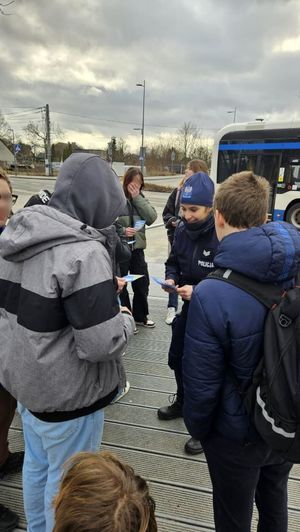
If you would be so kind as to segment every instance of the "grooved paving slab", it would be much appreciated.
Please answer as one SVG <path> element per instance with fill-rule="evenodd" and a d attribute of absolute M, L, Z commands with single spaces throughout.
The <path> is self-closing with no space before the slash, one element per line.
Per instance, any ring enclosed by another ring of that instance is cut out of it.
<path fill-rule="evenodd" d="M 158 455 L 163 455 L 167 457 L 171 456 L 179 458 L 183 458 L 188 461 L 198 462 L 199 461 L 205 463 L 205 458 L 203 454 L 199 455 L 193 457 L 184 453 L 184 445 L 188 438 L 186 434 L 168 432 L 150 429 L 137 426 L 123 425 L 116 423 L 105 421 L 102 443 L 106 445 L 112 445 L 116 448 L 123 448 L 144 451 L 148 453 L 152 452 Z M 24 445 L 22 431 L 19 429 L 11 429 L 9 433 L 9 439 L 12 451 L 22 450 Z"/>
<path fill-rule="evenodd" d="M 174 432 L 174 433 L 161 430 L 153 430 L 150 428 L 137 427 L 125 425 L 121 425 L 117 423 L 107 422 L 104 427 L 103 442 L 107 444 L 112 443 L 117 446 L 119 446 L 142 450 L 152 451 L 166 455 L 176 456 L 180 457 L 184 456 L 190 459 L 189 455 L 185 455 L 183 448 L 188 438 L 188 434 Z"/>
<path fill-rule="evenodd" d="M 103 438 L 102 442 L 108 444 L 112 443 L 118 447 L 123 447 L 162 454 L 166 456 L 184 457 L 190 460 L 202 460 L 203 454 L 192 457 L 184 452 L 184 445 L 189 438 L 188 434 L 173 432 L 167 432 L 163 430 L 152 430 L 151 428 L 137 427 L 133 427 L 126 425 L 120 425 L 117 423 L 107 422 L 104 427 Z"/>
<path fill-rule="evenodd" d="M 300 481 L 298 480 L 289 479 L 288 488 L 288 506 L 294 509 L 300 508 Z M 299 520 L 300 518 L 300 511 L 299 513 Z M 300 531 L 300 526 L 299 529 Z"/>
<path fill-rule="evenodd" d="M 203 519 L 203 514 L 208 512 L 209 504 L 208 500 L 209 490 L 209 482 L 207 472 L 198 476 L 196 470 L 205 471 L 205 464 L 202 457 L 194 460 L 183 454 L 183 446 L 186 440 L 186 436 L 175 433 L 167 433 L 163 431 L 156 431 L 135 427 L 139 432 L 139 436 L 132 432 L 133 427 L 114 423 L 107 423 L 104 431 L 103 444 L 108 434 L 108 441 L 118 445 L 118 438 L 129 447 L 139 444 L 143 450 L 149 449 L 143 466 L 141 454 L 140 461 L 134 458 L 134 452 L 130 455 L 129 449 L 119 449 L 113 446 L 111 448 L 121 455 L 139 471 L 148 478 L 152 479 L 159 474 L 162 482 L 180 482 L 179 478 L 173 476 L 168 464 L 160 466 L 160 458 L 166 461 L 170 460 L 173 464 L 176 453 L 187 466 L 183 470 L 182 484 L 192 483 L 194 472 L 200 482 L 195 481 L 195 487 L 206 491 L 196 496 L 196 507 L 199 502 L 199 498 L 206 503 L 201 506 L 201 519 Z M 22 502 L 20 501 L 21 493 L 21 475 L 12 475 L 0 483 L 0 491 L 2 495 L 0 502 L 5 500 L 7 505 L 21 513 Z M 190 512 L 186 512 L 186 505 L 190 506 L 190 499 L 194 500 L 196 492 L 186 490 L 182 492 L 178 491 L 172 492 L 172 498 L 176 494 L 174 501 L 181 520 L 189 520 L 191 516 Z M 289 480 L 289 506 L 293 508 L 299 508 L 299 481 Z M 289 532 L 295 532 L 300 530 L 300 512 L 290 510 L 290 517 Z M 10 439 L 13 450 L 20 450 L 22 446 L 22 434 L 20 430 L 11 430 Z M 155 497 L 161 499 L 164 493 L 172 487 L 155 483 L 155 488 L 152 481 L 152 489 Z M 157 457 L 149 452 L 154 450 L 157 443 L 158 452 L 167 452 L 173 456 L 167 456 Z M 204 528 L 213 530 L 211 523 L 201 520 Z M 171 521 L 165 521 L 163 530 L 169 531 L 167 527 Z M 192 470 L 188 467 L 189 460 L 194 466 Z M 163 499 L 165 505 L 169 508 L 168 500 Z M 168 518 L 175 518 L 172 511 Z M 132 443 L 128 436 L 132 435 Z M 158 508 L 159 515 L 166 515 L 161 513 Z M 181 522 L 175 525 L 181 527 Z M 19 422 L 19 415 L 15 419 Z M 126 430 L 122 435 L 122 428 Z M 297 473 L 298 466 L 294 466 Z M 192 526 L 190 523 L 184 527 Z M 174 532 L 172 527 L 169 532 Z M 21 526 L 25 524 L 22 520 Z M 155 466 L 150 465 L 154 462 Z"/>
<path fill-rule="evenodd" d="M 157 514 L 162 517 L 172 518 L 176 521 L 182 522 L 188 524 L 196 524 L 199 526 L 213 526 L 213 519 L 211 509 L 211 494 L 208 493 L 197 491 L 190 492 L 183 488 L 162 485 L 150 481 L 150 491 L 156 502 Z"/>
<path fill-rule="evenodd" d="M 199 488 L 200 484 L 207 490 L 211 490 L 211 485 L 206 464 L 203 457 L 201 462 L 187 456 L 183 454 L 180 458 L 161 456 L 150 452 L 146 450 L 140 451 L 130 449 L 120 448 L 107 444 L 102 446 L 108 448 L 119 455 L 136 469 L 138 473 L 151 480 L 162 481 L 168 483 Z M 289 506 L 295 508 L 300 507 L 300 484 L 299 480 L 289 479 Z M 13 451 L 23 449 L 23 440 L 21 431 L 11 430 L 10 435 L 11 447 Z M 7 479 L 0 481 L 0 485 L 4 485 L 9 484 L 15 487 L 21 487 L 21 474 L 15 474 L 7 476 Z"/>
<path fill-rule="evenodd" d="M 170 344 L 169 340 L 164 339 L 157 334 L 155 334 L 155 328 L 151 331 L 147 331 L 147 337 L 138 334 L 130 340 L 126 353 L 130 356 L 132 351 L 136 351 L 141 354 L 142 352 L 146 354 L 143 358 L 147 361 L 148 352 L 151 351 L 155 352 L 159 354 L 159 358 L 161 362 L 167 362 L 168 349 Z"/>
<path fill-rule="evenodd" d="M 128 463 L 141 475 L 152 481 L 159 482 L 163 482 L 167 484 L 177 485 L 183 487 L 198 488 L 199 485 L 204 486 L 206 490 L 211 490 L 211 484 L 207 466 L 205 462 L 201 462 L 190 459 L 161 456 L 147 452 L 136 451 L 129 449 L 122 449 L 106 445 L 102 447 L 108 449 L 114 452 Z"/>
<path fill-rule="evenodd" d="M 159 335 L 163 339 L 168 339 L 171 335 L 171 326 L 166 324 L 165 321 L 167 310 L 166 308 L 160 312 L 155 309 L 150 309 L 150 317 L 155 321 L 156 325 L 154 329 L 148 329 L 142 326 L 137 325 L 139 333 L 136 336 L 147 334 L 147 335 L 154 334 Z"/>
<path fill-rule="evenodd" d="M 156 413 L 156 409 L 145 408 L 132 405 L 128 405 L 121 403 L 116 403 L 105 408 L 105 416 L 106 420 L 134 425 L 138 425 L 150 428 L 154 428 L 162 430 L 187 433 L 187 431 L 182 418 L 174 420 L 171 420 L 167 422 L 159 420 Z"/>
<path fill-rule="evenodd" d="M 208 532 L 216 529 L 212 526 L 208 528 L 206 526 L 205 528 L 191 525 L 190 524 L 186 525 L 182 523 L 175 523 L 172 519 L 171 521 L 162 519 L 157 520 L 158 524 L 158 528 L 159 532 Z"/>
<path fill-rule="evenodd" d="M 143 390 L 136 388 L 131 387 L 129 392 L 122 398 L 121 397 L 120 403 L 127 404 L 131 404 L 135 405 L 148 407 L 155 408 L 156 410 L 162 406 L 170 405 L 169 400 L 170 392 L 159 392 L 153 391 Z M 132 385 L 131 377 L 130 382 Z"/>
<path fill-rule="evenodd" d="M 24 513 L 22 488 L 16 488 L 8 486 L 2 487 L 4 486 L 0 485 L 0 503 L 4 505 L 13 511 L 17 513 L 20 519 L 19 526 L 21 528 L 26 528 L 26 523 Z"/>
<path fill-rule="evenodd" d="M 11 427 L 11 428 L 22 429 L 22 423 L 21 418 L 17 412 L 16 413 L 12 422 Z"/>
<path fill-rule="evenodd" d="M 175 379 L 160 377 L 149 375 L 144 375 L 127 372 L 127 378 L 130 382 L 131 386 L 142 389 L 166 392 L 170 394 L 176 393 L 176 384 Z"/>
<path fill-rule="evenodd" d="M 149 362 L 156 363 L 161 363 L 165 362 L 167 365 L 167 354 L 163 355 L 162 354 L 159 350 L 152 349 L 150 345 L 149 347 L 149 342 L 146 342 L 147 348 L 146 347 L 142 350 L 146 356 L 145 357 Z M 134 360 L 136 359 L 139 360 L 141 359 L 141 350 L 130 346 L 125 357 L 126 358 L 127 356 Z"/>
<path fill-rule="evenodd" d="M 142 360 L 135 360 L 137 359 L 132 360 L 128 354 L 124 358 L 125 367 L 128 372 L 140 374 L 145 375 L 151 375 L 161 377 L 168 377 L 174 379 L 174 373 L 168 366 L 166 362 L 153 364 L 153 362 Z"/>
<path fill-rule="evenodd" d="M 150 313 L 158 326 L 152 330 L 139 327 L 139 333 L 130 341 L 124 361 L 131 388 L 128 394 L 119 402 L 107 408 L 102 447 L 113 451 L 122 457 L 150 482 L 151 491 L 156 501 L 159 532 L 208 532 L 214 530 L 212 507 L 211 485 L 204 455 L 190 456 L 184 453 L 184 445 L 189 437 L 182 419 L 164 422 L 157 419 L 157 407 L 168 405 L 168 396 L 176 390 L 172 372 L 167 365 L 167 356 L 172 329 L 164 323 L 166 308 L 166 301 L 150 299 Z M 21 519 L 19 528 L 25 528 L 25 521 L 22 504 L 21 474 L 8 476 L 0 482 L 0 501 L 19 513 Z M 300 465 L 296 465 L 292 470 L 289 485 L 289 532 L 300 532 Z M 22 427 L 20 417 L 16 413 L 9 436 L 11 450 L 21 450 L 23 446 Z M 253 521 L 252 532 L 256 531 L 257 523 L 257 512 L 255 511 Z"/>
<path fill-rule="evenodd" d="M 157 516 L 164 518 L 172 519 L 176 522 L 207 528 L 214 530 L 212 510 L 212 494 L 199 491 L 191 491 L 181 488 L 162 485 L 150 482 L 150 491 L 157 503 Z M 300 528 L 300 511 L 289 510 L 289 521 L 288 532 L 299 532 Z M 258 519 L 255 507 L 252 522 L 252 532 L 256 531 Z M 173 530 L 170 523 L 170 532 L 174 531 Z"/>
<path fill-rule="evenodd" d="M 290 474 L 290 477 L 296 478 L 300 479 L 300 464 L 295 464 L 297 465 L 294 465 Z"/>

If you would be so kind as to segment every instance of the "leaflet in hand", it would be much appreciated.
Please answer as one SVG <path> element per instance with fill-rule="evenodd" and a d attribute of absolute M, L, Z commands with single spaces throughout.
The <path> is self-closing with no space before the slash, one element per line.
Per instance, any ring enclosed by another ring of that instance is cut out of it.
<path fill-rule="evenodd" d="M 151 277 L 152 279 L 164 289 L 167 289 L 172 291 L 173 292 L 177 292 L 177 289 L 175 285 L 171 285 L 160 279 L 156 277 L 152 276 Z"/>
<path fill-rule="evenodd" d="M 128 282 L 133 282 L 144 276 L 144 275 L 133 274 L 129 274 L 121 278 L 125 281 Z"/>
<path fill-rule="evenodd" d="M 138 231 L 143 228 L 146 222 L 145 220 L 137 220 L 134 225 L 134 229 L 135 227 L 136 231 Z"/>

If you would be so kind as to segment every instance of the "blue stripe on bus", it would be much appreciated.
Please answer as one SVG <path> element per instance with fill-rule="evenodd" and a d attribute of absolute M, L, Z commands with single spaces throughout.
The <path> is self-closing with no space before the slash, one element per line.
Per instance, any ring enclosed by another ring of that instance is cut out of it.
<path fill-rule="evenodd" d="M 296 149 L 300 149 L 300 142 L 284 142 L 264 143 L 253 143 L 231 144 L 219 144 L 219 151 L 240 151 L 242 150 L 246 151 L 267 150 L 282 150 L 284 149 L 289 150 Z"/>
<path fill-rule="evenodd" d="M 274 209 L 273 214 L 273 221 L 283 221 L 284 219 L 284 210 L 276 209 Z"/>

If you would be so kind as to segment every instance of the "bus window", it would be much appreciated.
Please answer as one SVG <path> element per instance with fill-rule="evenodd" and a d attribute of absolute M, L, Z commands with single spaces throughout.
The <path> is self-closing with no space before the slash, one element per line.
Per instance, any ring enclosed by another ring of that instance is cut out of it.
<path fill-rule="evenodd" d="M 281 153 L 268 153 L 264 152 L 258 154 L 257 158 L 257 162 L 255 170 L 255 173 L 267 179 L 270 185 L 269 213 L 273 212 L 275 202 L 278 183 L 278 178 L 280 169 L 281 161 Z"/>
<path fill-rule="evenodd" d="M 297 161 L 297 163 L 293 162 L 292 163 L 290 169 L 291 167 L 291 171 L 292 189 L 295 190 L 300 189 L 300 161 Z"/>
<path fill-rule="evenodd" d="M 232 150 L 228 151 L 220 151 L 218 161 L 217 180 L 218 184 L 222 182 L 229 177 L 229 176 L 238 172 L 250 170 L 255 171 L 257 158 L 256 154 L 249 153 L 237 152 Z"/>

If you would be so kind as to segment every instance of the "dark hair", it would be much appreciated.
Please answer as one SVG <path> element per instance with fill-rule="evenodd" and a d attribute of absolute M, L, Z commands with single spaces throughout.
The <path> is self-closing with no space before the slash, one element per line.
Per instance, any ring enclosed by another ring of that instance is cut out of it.
<path fill-rule="evenodd" d="M 144 179 L 143 174 L 140 169 L 135 167 L 132 167 L 128 168 L 124 176 L 123 181 L 123 189 L 126 197 L 128 198 L 131 196 L 128 192 L 128 186 L 132 181 L 135 176 L 138 175 L 141 177 L 142 184 L 141 185 L 141 190 L 144 186 Z"/>
<path fill-rule="evenodd" d="M 115 455 L 107 451 L 78 453 L 65 463 L 65 472 L 62 479 L 59 492 L 54 502 L 55 514 L 55 521 L 54 532 L 85 532 L 89 531 L 116 532 L 157 532 L 157 526 L 155 516 L 155 503 L 149 493 L 148 485 L 143 478 L 135 474 L 134 470 Z"/>

